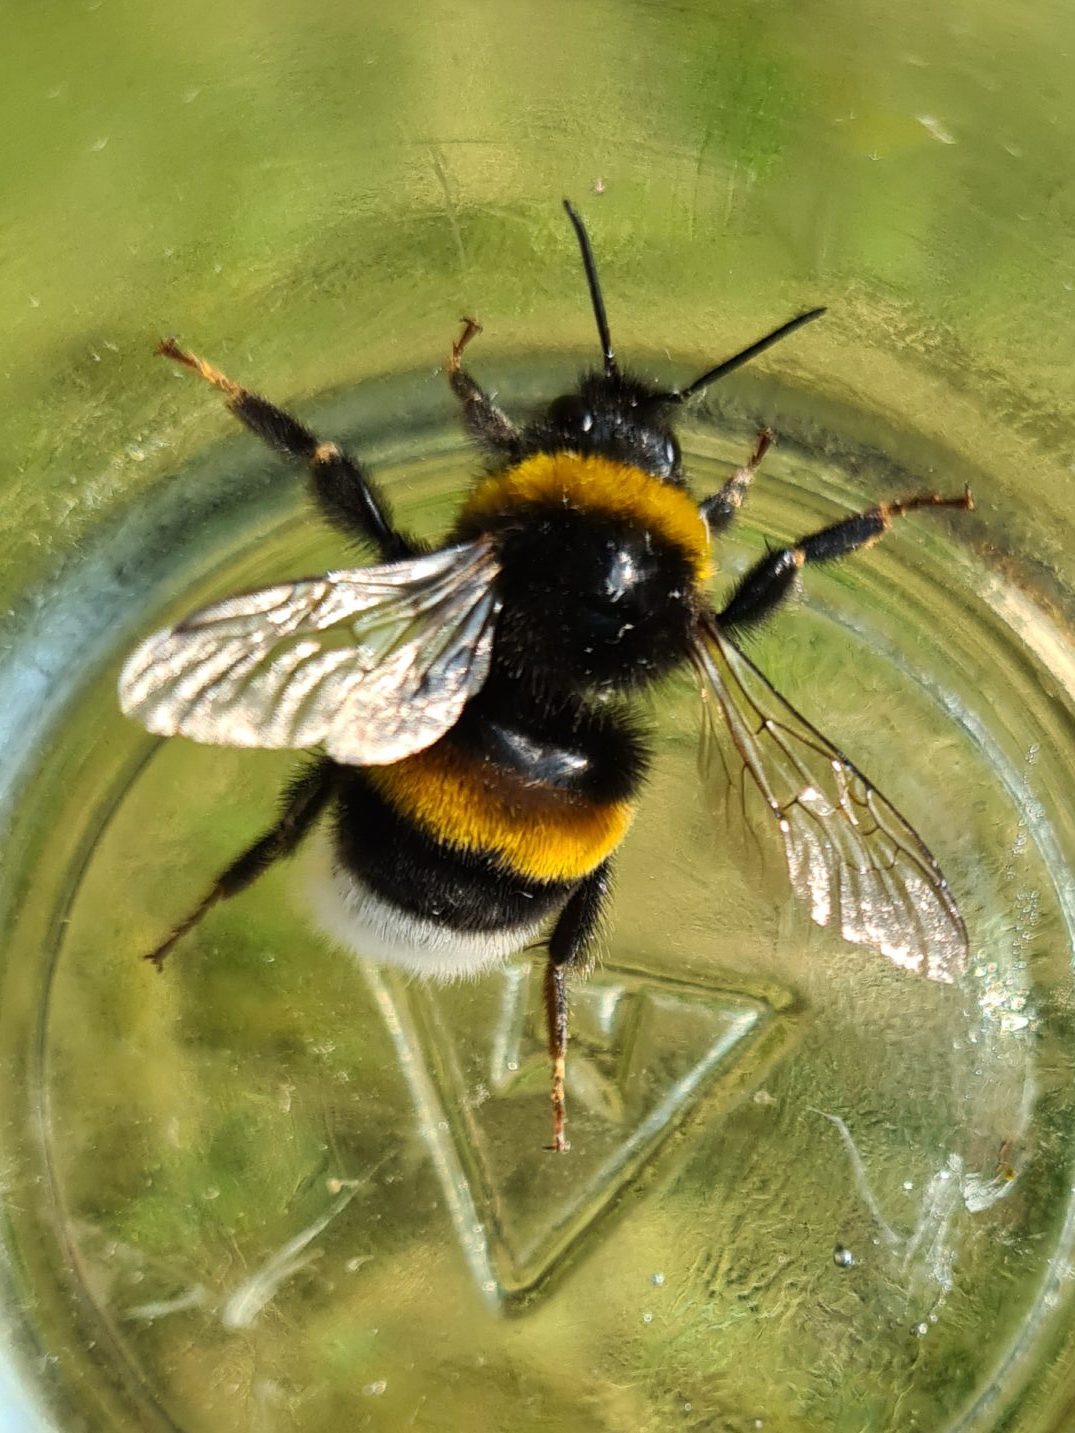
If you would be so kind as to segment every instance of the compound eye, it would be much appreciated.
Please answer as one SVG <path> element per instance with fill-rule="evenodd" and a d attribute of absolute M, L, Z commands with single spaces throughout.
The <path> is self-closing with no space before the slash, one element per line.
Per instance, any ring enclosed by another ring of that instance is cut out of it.
<path fill-rule="evenodd" d="M 548 420 L 553 426 L 587 434 L 594 427 L 594 416 L 589 406 L 579 395 L 569 394 L 558 398 L 552 402 L 548 410 Z"/>

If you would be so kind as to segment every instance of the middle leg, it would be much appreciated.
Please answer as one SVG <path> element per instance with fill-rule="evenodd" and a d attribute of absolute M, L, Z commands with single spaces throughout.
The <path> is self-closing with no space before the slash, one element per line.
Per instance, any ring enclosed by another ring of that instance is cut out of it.
<path fill-rule="evenodd" d="M 793 546 L 769 552 L 743 576 L 725 607 L 717 614 L 720 627 L 725 631 L 751 626 L 768 616 L 789 594 L 800 569 L 807 564 L 832 561 L 875 543 L 889 530 L 894 519 L 919 509 L 934 508 L 973 509 L 973 499 L 967 487 L 960 497 L 946 497 L 933 493 L 918 494 L 884 503 L 805 537 Z"/>

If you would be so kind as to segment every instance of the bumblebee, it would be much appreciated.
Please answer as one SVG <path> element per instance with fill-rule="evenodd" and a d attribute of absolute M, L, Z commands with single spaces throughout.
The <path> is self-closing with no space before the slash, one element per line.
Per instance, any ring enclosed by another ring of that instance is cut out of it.
<path fill-rule="evenodd" d="M 277 822 L 220 874 L 200 903 L 146 958 L 157 964 L 214 904 L 241 891 L 321 824 L 331 850 L 317 908 L 324 929 L 355 954 L 439 980 L 480 973 L 542 938 L 555 1150 L 566 1150 L 564 1086 L 568 1030 L 567 973 L 587 966 L 610 892 L 615 853 L 626 835 L 646 773 L 648 752 L 630 698 L 677 668 L 692 666 L 700 682 L 710 779 L 727 782 L 736 767 L 755 785 L 786 857 L 791 886 L 816 921 L 932 980 L 953 981 L 967 960 L 966 929 L 939 865 L 910 825 L 844 755 L 775 691 L 734 639 L 778 609 L 807 566 L 839 559 L 880 539 L 896 518 L 921 508 L 971 508 L 971 497 L 919 493 L 880 504 L 761 557 L 717 608 L 711 603 L 712 539 L 731 525 L 772 438 L 764 431 L 746 465 L 701 502 L 690 494 L 673 418 L 688 399 L 824 312 L 803 312 L 678 390 L 659 389 L 622 371 L 615 355 L 589 237 L 576 210 L 564 202 L 581 252 L 603 363 L 531 421 L 518 426 L 464 367 L 464 351 L 479 327 L 467 319 L 446 369 L 466 430 L 486 462 L 442 546 L 433 551 L 397 526 L 384 497 L 359 460 L 169 339 L 159 351 L 215 385 L 236 417 L 268 445 L 307 464 L 314 499 L 330 524 L 375 550 L 381 562 L 218 600 L 142 642 L 125 664 L 118 687 L 122 709 L 154 733 L 235 747 L 290 748 L 317 753 L 286 788 Z"/>

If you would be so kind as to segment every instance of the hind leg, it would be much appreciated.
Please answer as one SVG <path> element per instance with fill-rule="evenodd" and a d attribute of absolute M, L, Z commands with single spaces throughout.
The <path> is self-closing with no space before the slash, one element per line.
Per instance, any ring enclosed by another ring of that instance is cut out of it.
<path fill-rule="evenodd" d="M 157 352 L 192 370 L 223 393 L 230 411 L 269 447 L 308 463 L 313 493 L 327 520 L 349 535 L 374 546 L 388 563 L 414 554 L 420 549 L 394 525 L 388 503 L 361 464 L 334 443 L 322 440 L 291 415 L 227 377 L 213 365 L 181 348 L 173 339 L 161 341 Z"/>
<path fill-rule="evenodd" d="M 332 796 L 335 785 L 335 766 L 330 760 L 324 759 L 302 771 L 285 789 L 278 820 L 272 827 L 220 873 L 202 900 L 170 933 L 164 940 L 144 957 L 160 968 L 171 950 L 206 914 L 214 905 L 237 894 L 248 887 L 274 863 L 293 854 Z"/>

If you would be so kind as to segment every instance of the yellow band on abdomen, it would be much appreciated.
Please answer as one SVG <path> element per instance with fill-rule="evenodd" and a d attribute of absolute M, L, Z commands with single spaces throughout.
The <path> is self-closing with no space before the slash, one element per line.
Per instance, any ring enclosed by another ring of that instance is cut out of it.
<path fill-rule="evenodd" d="M 530 785 L 512 774 L 442 743 L 390 766 L 366 768 L 366 774 L 380 795 L 395 809 L 435 839 L 462 850 L 491 854 L 519 876 L 550 882 L 579 880 L 597 867 L 624 839 L 633 817 L 633 804 L 626 801 L 595 803 L 554 788 Z"/>

